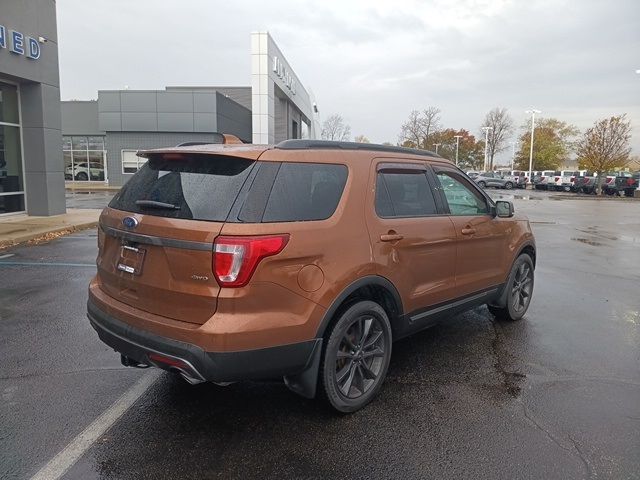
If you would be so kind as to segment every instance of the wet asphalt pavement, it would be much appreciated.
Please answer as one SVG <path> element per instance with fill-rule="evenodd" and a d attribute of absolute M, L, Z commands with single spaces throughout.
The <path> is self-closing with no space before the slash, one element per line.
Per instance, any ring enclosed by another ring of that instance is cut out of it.
<path fill-rule="evenodd" d="M 85 231 L 44 244 L 0 250 L 0 478 L 30 478 L 139 380 L 155 374 L 153 385 L 68 469 L 64 479 L 259 478 L 640 478 L 640 201 L 555 200 L 546 193 L 532 192 L 514 200 L 516 211 L 529 215 L 539 247 L 534 298 L 523 322 L 497 323 L 485 307 L 454 317 L 447 322 L 395 344 L 388 377 L 380 396 L 364 410 L 348 416 L 337 415 L 319 402 L 299 398 L 279 382 L 191 386 L 170 374 L 120 367 L 118 356 L 98 341 L 85 316 L 86 287 L 94 271 L 96 248 L 95 231 Z M 496 198 L 505 192 L 491 192 Z"/>

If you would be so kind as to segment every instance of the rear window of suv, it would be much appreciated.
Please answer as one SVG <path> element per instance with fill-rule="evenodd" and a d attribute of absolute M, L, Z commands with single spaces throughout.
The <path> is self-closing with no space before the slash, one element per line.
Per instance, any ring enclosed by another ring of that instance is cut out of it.
<path fill-rule="evenodd" d="M 129 212 L 173 218 L 213 221 L 225 221 L 236 198 L 255 162 L 234 157 L 191 154 L 153 155 L 110 202 L 109 207 Z"/>

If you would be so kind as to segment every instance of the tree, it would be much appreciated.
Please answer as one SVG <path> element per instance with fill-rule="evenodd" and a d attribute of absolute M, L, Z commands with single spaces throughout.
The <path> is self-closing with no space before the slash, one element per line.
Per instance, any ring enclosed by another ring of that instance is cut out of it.
<path fill-rule="evenodd" d="M 456 157 L 456 135 L 460 136 L 458 152 L 458 165 L 465 170 L 477 170 L 482 166 L 484 159 L 484 141 L 477 141 L 475 137 L 468 131 L 463 129 L 457 130 L 449 128 L 434 133 L 431 137 L 431 142 L 439 144 L 438 153 L 442 157 L 446 158 L 455 163 Z"/>
<path fill-rule="evenodd" d="M 556 170 L 569 156 L 573 148 L 573 141 L 580 131 L 574 126 L 562 121 L 552 118 L 538 118 L 535 124 L 533 158 L 532 170 Z M 531 139 L 531 119 L 526 124 L 522 126 L 522 132 L 519 138 L 520 147 L 516 154 L 515 162 L 518 169 L 529 170 L 529 163 Z"/>
<path fill-rule="evenodd" d="M 338 114 L 333 114 L 325 120 L 322 127 L 321 136 L 322 140 L 345 141 L 350 141 L 351 130 L 349 125 L 345 124 L 343 117 Z"/>
<path fill-rule="evenodd" d="M 488 136 L 487 146 L 488 166 L 488 170 L 493 170 L 495 155 L 506 149 L 508 145 L 507 141 L 513 133 L 514 129 L 513 121 L 506 108 L 496 107 L 488 112 L 485 117 L 482 127 L 491 127 Z M 484 136 L 484 131 L 481 132 Z"/>
<path fill-rule="evenodd" d="M 410 114 L 408 120 L 402 124 L 399 142 L 402 146 L 414 148 L 426 149 L 430 149 L 430 143 L 432 143 L 429 138 L 430 134 L 436 131 L 440 128 L 440 110 L 435 107 L 428 107 L 421 113 L 417 110 L 413 110 Z"/>
<path fill-rule="evenodd" d="M 431 132 L 436 132 L 440 127 L 440 116 L 441 110 L 435 107 L 429 107 L 423 111 L 424 134 L 424 149 L 429 149 L 429 136 Z"/>
<path fill-rule="evenodd" d="M 354 139 L 355 142 L 360 143 L 370 143 L 370 140 L 364 135 L 357 135 Z"/>
<path fill-rule="evenodd" d="M 600 195 L 603 173 L 626 166 L 630 160 L 631 123 L 626 118 L 626 114 L 600 120 L 594 123 L 594 127 L 588 128 L 576 145 L 576 152 L 580 169 L 586 169 L 597 173 L 597 193 Z"/>

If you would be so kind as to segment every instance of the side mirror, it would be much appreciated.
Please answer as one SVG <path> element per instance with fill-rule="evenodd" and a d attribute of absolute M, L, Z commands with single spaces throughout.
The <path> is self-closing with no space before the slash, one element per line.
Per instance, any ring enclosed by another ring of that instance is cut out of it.
<path fill-rule="evenodd" d="M 514 209 L 513 204 L 509 201 L 504 201 L 500 200 L 496 202 L 496 216 L 503 218 L 511 218 L 514 214 Z"/>

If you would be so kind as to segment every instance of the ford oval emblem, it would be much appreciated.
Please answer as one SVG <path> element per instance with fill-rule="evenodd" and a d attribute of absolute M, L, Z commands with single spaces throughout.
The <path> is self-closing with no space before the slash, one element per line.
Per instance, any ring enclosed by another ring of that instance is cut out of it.
<path fill-rule="evenodd" d="M 137 227 L 139 222 L 136 218 L 132 217 L 127 217 L 123 218 L 122 222 L 125 227 L 130 229 L 133 228 Z"/>

